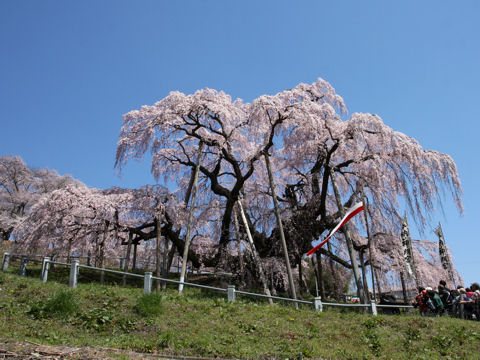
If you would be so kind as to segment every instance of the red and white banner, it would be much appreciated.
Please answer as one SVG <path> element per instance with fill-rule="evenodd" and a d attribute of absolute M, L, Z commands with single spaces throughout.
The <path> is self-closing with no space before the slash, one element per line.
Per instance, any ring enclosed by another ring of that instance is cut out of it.
<path fill-rule="evenodd" d="M 353 217 L 364 209 L 363 202 L 361 202 L 354 205 L 354 206 L 350 208 L 342 219 L 332 231 L 325 240 L 324 240 L 319 244 L 310 250 L 307 254 L 307 256 L 309 256 L 316 252 L 319 248 L 323 246 L 335 233 Z"/>

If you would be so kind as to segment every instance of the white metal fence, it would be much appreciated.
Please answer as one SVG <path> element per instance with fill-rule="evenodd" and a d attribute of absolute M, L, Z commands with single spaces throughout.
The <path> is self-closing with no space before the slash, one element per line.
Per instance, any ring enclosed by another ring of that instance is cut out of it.
<path fill-rule="evenodd" d="M 73 288 L 77 287 L 78 281 L 79 269 L 83 268 L 106 273 L 112 273 L 130 277 L 143 278 L 144 282 L 144 293 L 151 293 L 152 289 L 152 280 L 156 280 L 167 283 L 176 284 L 225 293 L 229 302 L 235 302 L 238 295 L 249 296 L 260 298 L 264 298 L 314 306 L 313 307 L 315 311 L 323 311 L 323 307 L 363 308 L 375 316 L 377 315 L 377 308 L 397 308 L 411 309 L 414 307 L 407 305 L 383 305 L 377 304 L 374 299 L 368 304 L 351 303 L 347 304 L 343 303 L 338 303 L 322 302 L 320 297 L 315 297 L 313 301 L 302 300 L 276 296 L 271 296 L 239 290 L 236 290 L 234 285 L 230 285 L 226 288 L 222 288 L 163 278 L 153 276 L 152 272 L 145 272 L 144 275 L 133 273 L 102 268 L 80 264 L 79 260 L 74 259 L 70 263 L 54 261 L 47 257 L 43 257 L 41 261 L 33 259 L 37 263 L 42 263 L 40 277 L 43 282 L 47 282 L 51 264 L 70 267 L 69 286 Z M 26 272 L 27 264 L 30 259 L 26 256 L 21 256 L 19 275 L 26 276 Z M 11 257 L 10 252 L 5 252 L 3 255 L 1 270 L 5 271 L 8 269 Z"/>

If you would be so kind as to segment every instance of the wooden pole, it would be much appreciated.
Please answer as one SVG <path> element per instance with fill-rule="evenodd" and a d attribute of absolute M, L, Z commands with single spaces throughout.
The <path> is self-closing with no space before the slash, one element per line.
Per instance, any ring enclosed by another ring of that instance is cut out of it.
<path fill-rule="evenodd" d="M 105 246 L 108 228 L 109 226 L 109 222 L 107 221 L 105 221 L 103 236 L 102 243 L 101 241 L 100 248 L 100 268 L 104 269 L 103 268 L 105 267 L 104 261 L 105 253 Z M 101 272 L 100 280 L 101 284 L 104 284 L 105 274 L 104 270 L 103 272 L 102 270 Z"/>
<path fill-rule="evenodd" d="M 323 267 L 321 253 L 317 252 L 316 254 L 317 268 L 316 274 L 321 298 L 324 299 L 326 298 L 325 293 L 325 287 L 323 277 Z M 313 262 L 313 256 L 312 258 L 312 264 Z"/>
<path fill-rule="evenodd" d="M 288 252 L 281 219 L 277 201 L 275 191 L 275 187 L 269 159 L 269 155 L 265 151 L 264 156 L 267 170 L 269 179 L 270 187 L 272 194 L 275 215 L 277 220 L 277 224 L 279 228 L 280 236 L 283 249 L 288 278 L 289 282 L 290 294 L 293 299 L 297 299 L 293 277 L 289 259 Z M 298 310 L 298 304 L 296 301 L 295 306 Z"/>
<path fill-rule="evenodd" d="M 367 280 L 366 273 L 364 258 L 364 251 L 360 251 L 359 254 L 360 261 L 362 269 L 362 278 L 364 287 L 366 294 L 366 299 L 368 303 L 370 302 L 370 298 L 368 288 L 368 284 Z"/>
<path fill-rule="evenodd" d="M 138 241 L 139 241 L 137 237 L 137 241 L 134 244 L 133 259 L 132 270 L 134 271 L 136 270 L 137 256 L 137 251 Z"/>
<path fill-rule="evenodd" d="M 127 245 L 126 257 L 125 259 L 123 271 L 126 272 L 128 271 L 129 264 L 130 260 L 131 250 L 133 235 L 133 234 L 130 230 L 129 232 L 129 237 Z M 122 281 L 122 285 L 125 286 L 126 284 L 126 275 L 123 275 Z"/>
<path fill-rule="evenodd" d="M 200 142 L 198 150 L 197 162 L 196 162 L 194 175 L 193 186 L 191 197 L 191 201 L 189 215 L 187 224 L 187 228 L 185 241 L 185 245 L 182 259 L 183 259 L 179 286 L 178 290 L 180 295 L 182 295 L 183 289 L 183 284 L 185 277 L 187 265 L 188 257 L 188 252 L 191 240 L 191 231 L 193 220 L 193 215 L 195 208 L 195 200 L 198 182 L 200 163 L 204 142 Z"/>
<path fill-rule="evenodd" d="M 374 273 L 377 286 L 378 293 L 379 299 L 382 295 L 382 293 L 379 279 L 377 271 L 377 270 L 374 266 L 373 271 Z"/>
<path fill-rule="evenodd" d="M 157 227 L 156 246 L 156 266 L 155 270 L 156 270 L 155 276 L 158 277 L 165 276 L 165 248 L 164 251 L 163 263 L 162 261 L 161 244 L 161 231 L 162 217 L 163 219 L 162 213 L 162 209 L 158 209 L 156 223 Z M 165 289 L 167 283 L 156 280 L 156 290 Z M 165 242 L 168 247 L 168 241 L 165 236 Z M 163 269 L 161 268 L 163 264 Z"/>
<path fill-rule="evenodd" d="M 343 229 L 351 262 L 356 285 L 357 287 L 357 293 L 359 297 L 361 302 L 365 304 L 365 294 L 363 284 L 361 279 L 355 252 L 352 241 L 350 235 L 348 224 L 345 224 Z M 345 210 L 343 206 L 333 170 L 330 167 L 330 175 L 335 196 L 337 204 L 342 219 L 345 215 Z"/>
<path fill-rule="evenodd" d="M 372 254 L 373 245 L 371 236 L 370 231 L 368 219 L 368 213 L 369 209 L 368 204 L 368 200 L 365 195 L 364 190 L 362 187 L 362 200 L 364 207 L 364 218 L 366 226 L 367 236 L 367 240 L 369 252 L 369 258 L 371 274 L 372 289 L 373 293 L 373 297 L 376 301 L 375 281 L 374 276 L 374 270 Z"/>
<path fill-rule="evenodd" d="M 242 205 L 241 200 L 238 200 L 237 202 L 242 221 L 244 225 L 248 240 L 251 247 L 252 253 L 259 272 L 260 278 L 264 291 L 265 295 L 271 296 L 270 290 L 268 288 L 268 284 L 262 264 L 259 256 L 255 247 L 251 233 L 248 224 Z M 268 300 L 269 304 L 273 304 L 273 300 L 269 296 Z"/>
<path fill-rule="evenodd" d="M 239 259 L 240 273 L 240 283 L 243 283 L 244 279 L 244 269 L 243 256 L 241 248 L 241 236 L 239 228 L 238 218 L 237 215 L 236 209 L 234 206 L 233 210 L 234 224 L 237 241 L 237 250 Z"/>
<path fill-rule="evenodd" d="M 340 292 L 337 285 L 338 278 L 334 263 L 332 257 L 329 257 L 329 263 L 330 269 L 332 276 L 332 284 L 334 297 L 337 301 L 340 300 Z M 329 253 L 333 254 L 332 246 L 331 245 L 330 241 L 328 241 L 327 244 L 327 248 L 329 252 Z"/>
<path fill-rule="evenodd" d="M 298 277 L 299 285 L 299 298 L 302 299 L 303 299 L 302 293 L 303 277 L 303 270 L 301 262 L 301 259 L 298 264 L 299 268 L 299 279 Z"/>

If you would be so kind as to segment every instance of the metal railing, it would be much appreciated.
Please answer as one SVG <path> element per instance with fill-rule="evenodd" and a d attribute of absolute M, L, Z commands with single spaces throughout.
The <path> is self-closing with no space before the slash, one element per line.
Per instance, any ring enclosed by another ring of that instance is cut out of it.
<path fill-rule="evenodd" d="M 69 286 L 75 288 L 77 287 L 79 271 L 80 268 L 88 269 L 96 271 L 116 274 L 144 279 L 144 294 L 152 293 L 152 280 L 155 280 L 167 283 L 176 284 L 181 284 L 187 286 L 226 293 L 228 302 L 235 302 L 237 295 L 249 296 L 296 303 L 301 304 L 312 305 L 316 311 L 323 311 L 323 306 L 364 308 L 370 311 L 372 315 L 377 316 L 377 308 L 401 308 L 410 309 L 414 307 L 407 305 L 384 305 L 376 304 L 375 299 L 368 304 L 353 303 L 349 304 L 339 303 L 322 302 L 320 297 L 315 297 L 313 301 L 310 301 L 298 299 L 254 293 L 240 290 L 236 290 L 234 285 L 230 285 L 226 288 L 222 288 L 169 279 L 153 276 L 152 272 L 145 272 L 144 275 L 85 265 L 81 265 L 78 260 L 74 260 L 70 263 L 66 263 L 52 260 L 48 257 L 43 257 L 42 262 L 41 273 L 40 277 L 43 282 L 47 282 L 50 264 L 65 266 L 70 266 L 69 282 Z M 28 260 L 28 256 L 22 256 L 21 261 L 19 275 L 26 276 L 26 268 Z M 10 253 L 5 251 L 2 261 L 2 271 L 6 271 L 9 265 L 10 259 Z"/>

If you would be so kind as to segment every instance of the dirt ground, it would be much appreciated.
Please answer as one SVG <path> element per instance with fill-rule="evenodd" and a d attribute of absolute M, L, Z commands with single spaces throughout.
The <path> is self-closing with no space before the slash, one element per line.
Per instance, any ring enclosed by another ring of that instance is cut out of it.
<path fill-rule="evenodd" d="M 174 357 L 165 355 L 138 353 L 126 350 L 102 348 L 59 346 L 43 345 L 28 341 L 20 342 L 11 341 L 7 342 L 0 342 L 0 359 L 48 359 L 50 360 L 71 359 L 143 359 L 202 360 L 211 360 L 207 358 L 187 357 Z"/>

